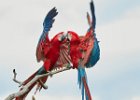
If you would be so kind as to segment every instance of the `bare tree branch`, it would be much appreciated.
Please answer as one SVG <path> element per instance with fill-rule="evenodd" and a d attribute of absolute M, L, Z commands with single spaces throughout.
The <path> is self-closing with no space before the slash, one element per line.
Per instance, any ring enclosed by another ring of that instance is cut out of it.
<path fill-rule="evenodd" d="M 19 91 L 15 93 L 10 94 L 8 97 L 7 96 L 5 100 L 12 100 L 17 97 L 19 97 L 29 92 L 30 91 L 29 88 L 32 84 L 36 83 L 39 79 L 44 77 L 56 74 L 67 70 L 69 70 L 73 67 L 70 65 L 67 67 L 62 67 L 61 69 L 57 70 L 53 70 L 45 74 L 40 75 L 36 75 L 33 79 L 24 86 L 21 87 L 20 91 Z M 17 81 L 16 78 L 16 72 L 12 71 L 14 72 L 14 79 L 13 80 L 17 83 L 21 84 L 22 82 Z M 45 86 L 44 88 L 46 88 Z"/>
<path fill-rule="evenodd" d="M 17 74 L 14 68 L 13 71 L 14 76 L 13 81 L 19 84 L 19 87 L 22 86 L 22 82 L 18 81 L 16 78 Z"/>

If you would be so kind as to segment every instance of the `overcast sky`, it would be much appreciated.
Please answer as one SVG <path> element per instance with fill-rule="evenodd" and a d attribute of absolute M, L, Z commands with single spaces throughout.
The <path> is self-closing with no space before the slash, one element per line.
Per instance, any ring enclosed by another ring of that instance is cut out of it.
<path fill-rule="evenodd" d="M 97 21 L 96 30 L 97 37 L 100 41 L 101 55 L 100 60 L 93 68 L 87 69 L 88 82 L 92 96 L 94 100 L 140 100 L 140 5 L 140 0 L 94 0 L 95 5 L 96 17 Z M 11 93 L 18 91 L 18 85 L 12 81 L 13 76 L 12 69 L 15 68 L 18 74 L 17 78 L 21 81 L 25 79 L 38 69 L 43 63 L 36 63 L 35 52 L 37 43 L 42 31 L 42 25 L 44 18 L 49 10 L 55 6 L 59 13 L 49 35 L 51 38 L 59 32 L 63 31 L 66 32 L 69 30 L 76 31 L 79 35 L 83 35 L 87 32 L 88 26 L 86 16 L 86 12 L 90 11 L 89 6 L 90 0 L 0 0 L 0 99 L 3 99 Z M 71 70 L 54 76 L 48 80 L 47 84 L 49 88 L 38 93 L 37 92 L 36 99 L 39 100 L 81 100 L 81 94 L 77 82 L 77 70 Z M 34 90 L 29 95 L 27 100 L 31 100 Z"/>

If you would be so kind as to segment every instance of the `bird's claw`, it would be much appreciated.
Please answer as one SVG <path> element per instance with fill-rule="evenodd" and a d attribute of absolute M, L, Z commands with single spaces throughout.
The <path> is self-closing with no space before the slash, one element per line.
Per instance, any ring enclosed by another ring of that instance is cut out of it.
<path fill-rule="evenodd" d="M 43 83 L 42 80 L 39 79 L 39 82 L 41 86 L 45 89 L 48 89 L 48 86 Z"/>
<path fill-rule="evenodd" d="M 70 68 L 68 69 L 72 68 L 73 64 L 71 63 L 70 62 L 67 66 L 67 68 Z"/>
<path fill-rule="evenodd" d="M 47 71 L 47 73 L 51 74 L 48 76 L 52 77 L 53 75 L 51 71 Z"/>

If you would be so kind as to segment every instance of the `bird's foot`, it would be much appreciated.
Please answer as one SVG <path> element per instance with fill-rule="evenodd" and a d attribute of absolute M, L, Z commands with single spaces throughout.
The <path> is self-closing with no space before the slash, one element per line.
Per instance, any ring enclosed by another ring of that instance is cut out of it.
<path fill-rule="evenodd" d="M 44 89 L 48 89 L 48 86 L 47 85 L 43 83 L 41 79 L 39 79 L 40 86 L 41 85 Z"/>
<path fill-rule="evenodd" d="M 74 64 L 70 63 L 69 64 L 68 63 L 66 67 L 70 69 L 71 67 L 72 69 L 73 65 Z"/>
<path fill-rule="evenodd" d="M 52 77 L 53 75 L 51 71 L 47 71 L 47 73 L 51 74 L 48 76 Z"/>

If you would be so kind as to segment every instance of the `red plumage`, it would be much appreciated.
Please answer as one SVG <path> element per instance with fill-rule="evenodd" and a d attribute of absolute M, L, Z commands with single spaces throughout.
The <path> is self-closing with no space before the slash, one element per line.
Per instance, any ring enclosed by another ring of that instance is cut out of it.
<path fill-rule="evenodd" d="M 88 97 L 88 100 L 92 100 L 92 99 L 89 88 L 87 84 L 86 79 L 84 76 L 82 79 L 85 89 L 85 92 Z"/>
<path fill-rule="evenodd" d="M 73 65 L 73 68 L 78 68 L 78 66 L 79 62 L 82 57 L 82 54 L 79 47 L 80 42 L 80 38 L 79 37 L 75 32 L 69 31 L 68 32 L 68 36 L 70 39 L 70 54 Z"/>
<path fill-rule="evenodd" d="M 83 52 L 84 50 L 83 57 L 84 55 L 82 62 L 81 62 L 84 67 L 86 63 L 87 63 L 91 53 L 94 46 L 94 40 L 93 29 L 90 29 L 86 34 L 85 36 L 81 38 L 81 43 L 80 43 L 79 47 Z"/>
<path fill-rule="evenodd" d="M 60 54 L 60 47 L 62 43 L 62 41 L 58 39 L 61 39 L 62 35 L 63 37 L 63 32 L 59 33 L 51 40 L 51 41 L 48 47 L 47 45 L 46 45 L 43 51 L 44 53 L 44 58 L 45 56 L 44 63 L 44 67 L 46 70 L 47 71 L 51 71 L 53 68 L 56 62 L 57 61 Z"/>
<path fill-rule="evenodd" d="M 23 86 L 27 84 L 37 75 L 44 74 L 44 72 L 47 72 L 51 71 L 55 68 L 57 67 L 61 67 L 70 65 L 74 65 L 72 67 L 77 69 L 78 71 L 78 80 L 80 88 L 82 85 L 82 100 L 84 99 L 84 90 L 85 88 L 85 93 L 88 100 L 92 100 L 92 99 L 88 86 L 86 76 L 85 68 L 87 64 L 87 62 L 93 62 L 93 61 L 97 62 L 98 60 L 99 53 L 99 49 L 96 38 L 94 34 L 94 32 L 96 21 L 94 13 L 94 7 L 93 2 L 92 0 L 90 4 L 92 15 L 92 21 L 90 18 L 89 14 L 87 14 L 87 17 L 90 28 L 85 36 L 78 36 L 75 32 L 69 31 L 68 30 L 67 37 L 62 33 L 64 32 L 59 33 L 51 40 L 49 40 L 48 35 L 49 32 L 55 20 L 54 18 L 58 13 L 55 7 L 51 10 L 50 11 L 45 18 L 44 22 L 43 23 L 43 31 L 38 43 L 36 51 L 36 57 L 38 62 L 43 61 L 43 67 L 32 75 L 26 80 L 24 81 Z M 27 95 L 36 84 L 38 83 L 38 89 L 41 89 L 41 83 L 35 82 L 29 87 L 29 91 L 21 96 L 16 98 L 16 100 L 24 100 Z M 48 77 L 47 76 L 40 79 L 44 84 L 46 82 Z M 94 52 L 94 50 L 93 48 L 97 49 L 98 51 Z M 89 57 L 92 53 L 92 58 Z M 90 64 L 90 66 L 94 64 L 88 63 Z M 97 52 L 97 55 L 94 54 Z M 95 59 L 91 59 L 94 58 L 97 58 Z M 22 89 L 23 88 L 19 89 L 22 90 Z"/>
<path fill-rule="evenodd" d="M 56 61 L 57 61 L 60 54 L 60 48 L 62 44 L 61 37 L 62 39 L 63 33 L 64 32 L 59 33 L 50 41 L 46 40 L 49 42 L 47 44 L 47 42 L 43 44 L 42 42 L 41 47 L 42 49 L 37 48 L 38 50 L 42 50 L 37 54 L 41 54 L 40 59 L 42 59 L 44 63 L 43 66 L 45 68 L 46 72 L 48 71 L 52 71 L 50 70 L 54 69 L 54 67 L 56 63 Z M 34 84 L 33 84 L 29 87 L 29 91 L 27 93 L 20 97 L 16 97 L 16 100 L 23 100 L 26 96 L 36 84 L 35 82 Z M 36 72 L 29 77 L 28 79 L 23 82 L 23 85 L 25 85 L 35 77 L 38 71 Z M 48 76 L 47 76 L 43 78 L 41 80 L 44 84 L 47 80 Z M 41 88 L 41 86 L 39 83 L 38 86 L 39 87 Z"/>

